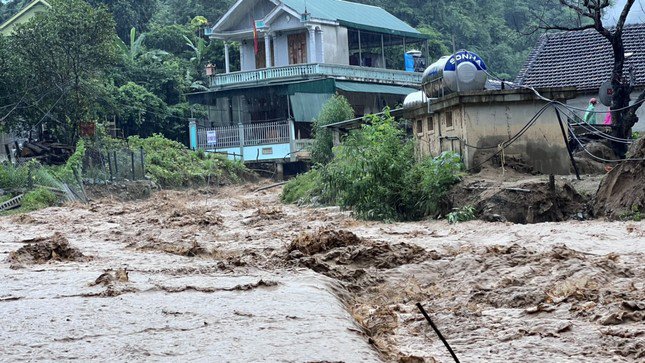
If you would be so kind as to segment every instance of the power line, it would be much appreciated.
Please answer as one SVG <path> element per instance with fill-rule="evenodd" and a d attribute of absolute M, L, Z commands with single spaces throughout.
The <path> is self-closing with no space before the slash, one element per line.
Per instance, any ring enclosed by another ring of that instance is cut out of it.
<path fill-rule="evenodd" d="M 505 81 L 486 71 L 486 74 L 498 80 L 515 87 L 527 89 L 533 91 L 538 97 L 544 101 L 551 102 L 558 104 L 571 109 L 579 111 L 592 113 L 597 114 L 604 114 L 608 111 L 587 111 L 587 109 L 579 108 L 574 106 L 568 105 L 556 100 L 552 100 L 548 98 L 541 95 L 534 87 L 518 84 L 513 82 Z M 610 110 L 610 112 L 617 112 L 626 110 L 636 105 L 644 103 L 645 99 L 638 101 L 630 105 L 620 108 Z"/>
<path fill-rule="evenodd" d="M 589 151 L 588 150 L 575 134 L 571 126 L 569 126 L 569 130 L 572 137 L 578 144 L 586 154 L 587 154 L 594 159 L 604 162 L 609 163 L 617 163 L 629 161 L 645 161 L 645 158 L 635 158 L 623 159 L 611 160 L 602 158 L 597 156 L 593 154 Z"/>

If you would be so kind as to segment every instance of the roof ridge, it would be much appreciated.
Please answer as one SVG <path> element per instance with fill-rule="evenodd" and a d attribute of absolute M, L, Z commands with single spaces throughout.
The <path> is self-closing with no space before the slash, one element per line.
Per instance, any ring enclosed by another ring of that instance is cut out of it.
<path fill-rule="evenodd" d="M 597 91 L 600 84 L 610 77 L 613 66 L 613 55 L 611 45 L 595 28 L 578 31 L 569 31 L 546 33 L 541 36 L 527 57 L 516 78 L 517 83 L 537 87 L 551 87 L 574 86 L 580 91 Z M 625 65 L 645 65 L 645 23 L 634 23 L 624 29 L 623 36 L 626 52 L 633 52 L 633 56 L 626 62 Z M 637 87 L 645 86 L 645 67 L 634 67 Z"/>
<path fill-rule="evenodd" d="M 548 42 L 550 38 L 548 33 L 544 33 L 546 34 L 541 35 L 537 45 L 533 48 L 526 61 L 518 73 L 515 81 L 519 84 L 523 84 L 524 79 L 529 72 L 533 66 L 537 58 Z"/>

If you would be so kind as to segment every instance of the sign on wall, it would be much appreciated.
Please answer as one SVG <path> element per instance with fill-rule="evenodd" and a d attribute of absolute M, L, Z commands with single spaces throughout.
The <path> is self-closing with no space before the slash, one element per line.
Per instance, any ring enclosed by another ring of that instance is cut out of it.
<path fill-rule="evenodd" d="M 207 144 L 210 145 L 216 145 L 217 143 L 217 132 L 215 131 L 207 131 Z"/>

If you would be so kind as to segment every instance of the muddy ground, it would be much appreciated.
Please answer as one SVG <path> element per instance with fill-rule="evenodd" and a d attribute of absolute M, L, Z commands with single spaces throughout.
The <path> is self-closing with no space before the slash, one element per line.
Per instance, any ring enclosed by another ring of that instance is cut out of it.
<path fill-rule="evenodd" d="M 86 205 L 70 205 L 23 215 L 0 218 L 0 341 L 0 356 L 9 360 L 99 359 L 124 361 L 167 360 L 323 362 L 424 361 L 451 362 L 451 358 L 414 305 L 422 302 L 462 362 L 583 362 L 594 361 L 631 362 L 645 359 L 645 224 L 632 222 L 577 221 L 531 224 L 474 221 L 451 226 L 443 221 L 389 224 L 358 221 L 336 208 L 304 208 L 279 204 L 279 188 L 255 193 L 256 184 L 213 191 L 159 192 L 142 202 L 105 199 Z"/>

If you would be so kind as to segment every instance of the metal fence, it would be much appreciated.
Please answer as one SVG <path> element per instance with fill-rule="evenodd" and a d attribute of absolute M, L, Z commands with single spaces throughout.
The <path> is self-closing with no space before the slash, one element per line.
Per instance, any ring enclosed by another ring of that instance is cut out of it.
<path fill-rule="evenodd" d="M 199 149 L 209 150 L 229 148 L 244 146 L 253 146 L 290 143 L 290 127 L 288 121 L 273 122 L 247 124 L 240 126 L 233 126 L 214 128 L 207 128 L 199 129 L 197 135 Z"/>
<path fill-rule="evenodd" d="M 127 148 L 119 147 L 121 148 L 88 148 L 83 159 L 83 179 L 87 182 L 95 184 L 126 180 L 141 180 L 145 179 L 145 153 L 143 149 L 134 150 Z"/>

